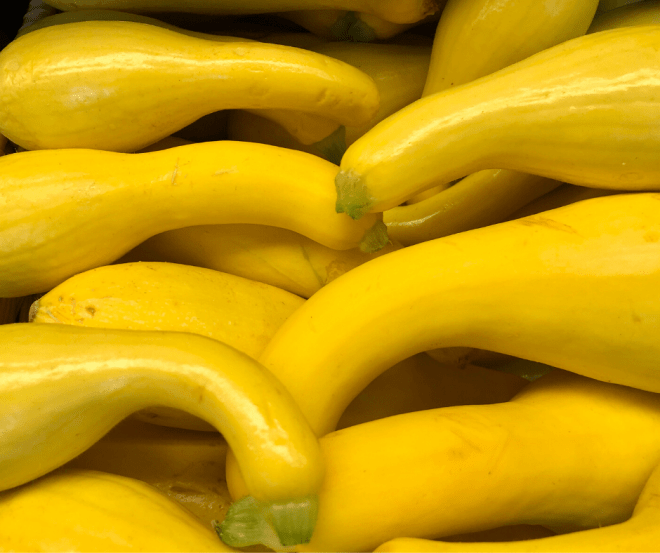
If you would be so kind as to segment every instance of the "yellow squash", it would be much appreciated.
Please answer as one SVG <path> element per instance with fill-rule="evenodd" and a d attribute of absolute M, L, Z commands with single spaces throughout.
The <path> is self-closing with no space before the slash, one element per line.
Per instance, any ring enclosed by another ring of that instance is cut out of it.
<path fill-rule="evenodd" d="M 554 209 L 580 201 L 598 197 L 620 194 L 625 193 L 620 191 L 605 189 L 583 187 L 567 184 L 562 185 L 530 202 L 511 214 L 509 218 L 514 219 L 525 217 Z"/>
<path fill-rule="evenodd" d="M 249 108 L 287 108 L 321 114 L 342 124 L 363 124 L 370 120 L 378 108 L 378 91 L 370 77 L 350 65 L 311 52 L 284 46 L 251 42 L 220 42 L 190 36 L 157 26 L 127 21 L 84 21 L 42 28 L 19 37 L 0 53 L 0 133 L 26 149 L 63 148 L 94 148 L 118 151 L 134 151 L 169 135 L 207 114 L 224 109 Z"/>
<path fill-rule="evenodd" d="M 449 365 L 441 363 L 422 353 L 401 361 L 381 374 L 353 399 L 342 415 L 337 425 L 339 429 L 387 417 L 410 412 L 457 405 L 472 405 L 503 402 L 509 400 L 524 387 L 528 382 L 519 376 L 473 365 Z"/>
<path fill-rule="evenodd" d="M 535 0 L 517 0 L 504 4 L 494 0 L 450 0 L 444 10 L 435 34 L 429 70 L 424 90 L 425 96 L 467 83 L 496 71 L 552 46 L 584 34 L 593 18 L 598 0 L 557 0 L 550 2 L 539 2 Z M 391 236 L 407 245 L 499 222 L 518 208 L 561 183 L 533 175 L 498 169 L 481 171 L 438 193 L 414 206 L 399 206 L 387 211 L 384 217 Z"/>
<path fill-rule="evenodd" d="M 332 430 L 345 407 L 372 379 L 398 361 L 421 351 L 442 347 L 474 347 L 524 358 L 602 380 L 660 392 L 660 345 L 659 334 L 660 302 L 655 291 L 660 285 L 660 194 L 638 193 L 595 198 L 533 216 L 437 239 L 390 253 L 354 269 L 316 293 L 281 326 L 259 359 L 291 392 L 319 436 Z"/>
<path fill-rule="evenodd" d="M 660 166 L 656 155 L 660 144 L 660 26 L 638 26 L 595 33 L 564 42 L 481 79 L 421 99 L 384 120 L 349 147 L 343 158 L 337 180 L 337 210 L 357 218 L 368 212 L 381 211 L 394 207 L 416 193 L 440 183 L 449 182 L 481 169 L 510 169 L 586 186 L 632 190 L 657 189 L 660 182 Z"/>
<path fill-rule="evenodd" d="M 206 0 L 47 0 L 46 3 L 64 11 L 91 8 L 115 9 L 122 11 L 151 12 L 185 12 L 214 15 L 247 14 L 269 13 L 296 10 L 340 9 L 374 14 L 388 21 L 400 23 L 414 23 L 437 11 L 444 0 L 275 0 L 224 0 L 220 2 L 210 2 Z"/>
<path fill-rule="evenodd" d="M 46 291 L 76 273 L 112 262 L 149 237 L 164 231 L 191 225 L 218 223 L 254 223 L 285 227 L 303 233 L 331 248 L 351 249 L 375 237 L 378 241 L 366 246 L 377 250 L 388 240 L 375 215 L 357 224 L 349 218 L 335 213 L 333 182 L 338 167 L 315 156 L 265 145 L 222 141 L 188 145 L 150 153 L 130 154 L 79 149 L 25 152 L 0 158 L 0 298 Z M 375 225 L 375 235 L 367 229 Z"/>
<path fill-rule="evenodd" d="M 467 83 L 520 61 L 536 53 L 586 33 L 596 11 L 598 0 L 553 0 L 542 2 L 535 0 L 510 0 L 504 3 L 498 0 L 448 0 L 434 36 L 433 52 L 424 92 L 425 96 Z"/>
<path fill-rule="evenodd" d="M 254 358 L 258 358 L 275 332 L 288 317 L 305 302 L 302 298 L 272 286 L 225 273 L 183 264 L 145 262 L 103 266 L 74 276 L 57 286 L 35 302 L 30 309 L 30 321 L 40 323 L 58 323 L 89 327 L 140 330 L 167 330 L 199 334 L 221 341 Z M 182 412 L 161 408 L 153 408 L 135 414 L 143 420 L 159 424 L 199 430 L 215 430 L 211 425 Z"/>
<path fill-rule="evenodd" d="M 108 20 L 119 21 L 130 21 L 160 26 L 184 34 L 195 37 L 223 42 L 248 42 L 253 40 L 236 36 L 216 35 L 191 31 L 179 28 L 154 18 L 136 14 L 111 10 L 98 9 L 96 10 L 83 10 L 63 12 L 44 18 L 27 28 L 19 35 L 49 26 L 75 22 Z M 330 134 L 341 125 L 337 122 L 315 114 L 288 109 L 257 110 L 269 116 L 273 120 L 294 131 L 300 129 L 302 137 L 309 133 L 311 127 L 313 135 L 312 143 Z M 296 39 L 291 39 L 289 43 L 276 40 L 270 40 L 266 37 L 259 37 L 262 41 L 311 50 L 308 38 L 302 33 L 288 33 Z M 221 113 L 228 114 L 231 110 L 211 113 L 204 118 L 221 117 Z M 321 123 L 322 129 L 313 129 Z M 316 13 L 311 11 L 301 13 Z M 229 32 L 242 33 L 233 30 Z"/>
<path fill-rule="evenodd" d="M 380 121 L 421 97 L 430 58 L 430 45 L 412 44 L 371 44 L 344 42 L 332 42 L 317 46 L 313 49 L 320 54 L 334 58 L 349 64 L 369 75 L 377 86 L 380 102 L 378 110 L 370 120 L 363 123 L 346 123 L 344 134 L 337 133 L 334 137 L 329 136 L 338 129 L 338 124 L 314 114 L 297 120 L 285 112 L 272 110 L 252 110 L 253 113 L 267 117 L 280 124 L 303 145 L 309 145 L 324 141 L 317 146 L 329 147 L 328 139 L 338 152 L 332 160 L 338 164 L 347 145 L 351 144 Z"/>
<path fill-rule="evenodd" d="M 328 434 L 320 440 L 326 463 L 326 477 L 320 493 L 318 522 L 311 542 L 295 549 L 302 551 L 369 551 L 387 540 L 402 536 L 434 538 L 516 524 L 540 524 L 561 532 L 581 530 L 621 522 L 629 518 L 649 475 L 660 460 L 660 395 L 602 382 L 557 370 L 528 385 L 511 401 L 497 404 L 448 407 L 405 414 L 358 425 Z M 228 457 L 227 483 L 233 498 L 245 493 L 232 458 Z"/>
<path fill-rule="evenodd" d="M 208 338 L 180 332 L 136 331 L 83 328 L 61 325 L 18 323 L 0 326 L 0 340 L 4 345 L 0 358 L 0 490 L 13 488 L 47 473 L 82 453 L 128 415 L 146 407 L 158 405 L 180 409 L 203 419 L 215 426 L 230 444 L 246 479 L 251 499 L 272 519 L 270 523 L 284 545 L 308 540 L 314 527 L 317 493 L 323 478 L 324 465 L 318 443 L 300 411 L 282 385 L 256 361 L 231 347 Z M 244 523 L 244 516 L 226 517 L 226 531 L 230 534 Z"/>
<path fill-rule="evenodd" d="M 222 543 L 214 532 L 185 509 L 148 484 L 131 478 L 90 470 L 62 470 L 16 489 L 0 493 L 0 550 L 18 552 L 132 552 L 174 551 L 185 553 L 192 551 L 226 552 L 234 550 Z"/>
<path fill-rule="evenodd" d="M 97 470 L 140 480 L 155 487 L 172 499 L 183 505 L 209 527 L 214 520 L 223 520 L 232 500 L 225 480 L 225 459 L 228 446 L 226 440 L 219 433 L 203 432 L 173 428 L 150 424 L 129 418 L 121 422 L 91 447 L 63 466 L 68 469 Z"/>
<path fill-rule="evenodd" d="M 99 328 L 120 328 L 136 330 L 169 330 L 195 333 L 221 341 L 254 358 L 259 357 L 274 333 L 293 312 L 304 304 L 303 298 L 269 285 L 213 270 L 173 263 L 144 262 L 104 266 L 73 276 L 44 295 L 31 306 L 31 321 L 39 323 L 58 323 Z"/>
<path fill-rule="evenodd" d="M 411 538 L 397 538 L 381 545 L 374 551 L 383 552 L 457 552 L 530 553 L 542 552 L 551 553 L 564 552 L 568 553 L 606 551 L 613 552 L 656 552 L 660 543 L 660 526 L 657 521 L 660 514 L 660 466 L 654 469 L 643 489 L 629 520 L 614 525 L 561 535 L 523 541 L 505 542 L 451 543 Z"/>
<path fill-rule="evenodd" d="M 303 297 L 308 298 L 322 287 L 353 268 L 375 258 L 400 248 L 397 244 L 390 243 L 375 253 L 366 253 L 357 248 L 337 250 L 325 246 L 305 236 L 289 230 L 257 224 L 228 224 L 224 225 L 207 225 L 188 227 L 161 233 L 147 240 L 122 257 L 120 261 L 164 261 L 199 266 L 236 275 L 275 286 Z"/>
<path fill-rule="evenodd" d="M 398 206 L 384 211 L 383 220 L 387 228 L 389 237 L 406 246 L 501 222 L 509 215 L 530 202 L 558 187 L 561 183 L 555 180 L 518 172 L 498 169 L 479 171 L 460 180 L 456 183 L 420 201 L 407 205 Z"/>

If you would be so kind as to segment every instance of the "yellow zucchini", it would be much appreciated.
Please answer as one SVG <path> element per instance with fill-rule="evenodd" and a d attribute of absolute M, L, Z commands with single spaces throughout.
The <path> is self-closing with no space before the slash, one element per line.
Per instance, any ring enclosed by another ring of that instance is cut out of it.
<path fill-rule="evenodd" d="M 382 211 L 396 206 L 416 193 L 440 183 L 452 181 L 479 170 L 499 168 L 525 172 L 579 185 L 627 190 L 657 189 L 660 182 L 660 166 L 657 162 L 657 152 L 660 147 L 660 102 L 658 70 L 660 63 L 660 26 L 638 26 L 594 33 L 567 41 L 473 82 L 423 98 L 387 118 L 350 146 L 342 159 L 341 170 L 337 177 L 337 210 L 357 218 L 368 212 Z"/>
<path fill-rule="evenodd" d="M 415 353 L 441 347 L 474 347 L 524 358 L 606 381 L 660 392 L 660 344 L 657 321 L 660 316 L 660 302 L 655 291 L 660 285 L 660 194 L 638 193 L 595 198 L 533 216 L 437 239 L 396 251 L 356 268 L 316 293 L 281 326 L 259 360 L 281 380 L 295 398 L 318 435 L 331 432 L 345 407 L 366 385 L 389 366 Z"/>
<path fill-rule="evenodd" d="M 15 487 L 50 472 L 83 452 L 127 416 L 143 408 L 158 405 L 180 409 L 206 420 L 222 433 L 237 458 L 253 501 L 271 518 L 270 524 L 284 545 L 308 540 L 314 527 L 318 489 L 323 479 L 324 465 L 317 440 L 289 394 L 274 377 L 253 359 L 229 346 L 205 337 L 180 332 L 136 331 L 84 328 L 62 325 L 18 323 L 0 326 L 0 339 L 6 346 L 0 356 L 0 491 Z M 224 518 L 225 535 L 231 535 L 245 523 L 244 512 Z"/>
<path fill-rule="evenodd" d="M 250 108 L 286 108 L 321 114 L 342 124 L 364 124 L 370 120 L 378 108 L 378 91 L 371 78 L 352 66 L 316 53 L 279 45 L 254 42 L 221 42 L 194 37 L 157 26 L 127 21 L 84 21 L 42 28 L 19 37 L 0 53 L 0 133 L 27 149 L 64 148 L 89 148 L 119 151 L 135 151 L 168 136 L 205 115 L 223 109 Z"/>
<path fill-rule="evenodd" d="M 132 154 L 77 149 L 25 152 L 0 158 L 0 210 L 3 214 L 0 226 L 0 298 L 46 291 L 76 273 L 112 262 L 149 237 L 164 231 L 196 224 L 229 223 L 254 223 L 285 227 L 305 234 L 331 248 L 351 249 L 375 237 L 380 241 L 367 247 L 380 248 L 387 240 L 377 216 L 372 216 L 358 223 L 334 211 L 333 179 L 337 171 L 336 166 L 315 156 L 265 145 L 221 141 L 187 145 L 156 152 Z"/>

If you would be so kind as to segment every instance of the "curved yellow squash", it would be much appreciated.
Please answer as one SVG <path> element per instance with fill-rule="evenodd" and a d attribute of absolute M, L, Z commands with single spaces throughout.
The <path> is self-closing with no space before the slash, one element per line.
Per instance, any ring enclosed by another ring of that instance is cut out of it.
<path fill-rule="evenodd" d="M 368 212 L 381 211 L 394 207 L 420 191 L 483 169 L 509 169 L 543 176 L 578 185 L 627 190 L 654 190 L 660 186 L 660 167 L 657 154 L 660 144 L 660 25 L 622 28 L 595 33 L 564 42 L 490 75 L 459 87 L 425 97 L 384 120 L 351 145 L 342 159 L 340 172 L 337 177 L 337 210 L 357 218 Z"/>
<path fill-rule="evenodd" d="M 163 231 L 194 225 L 222 223 L 252 223 L 284 227 L 302 233 L 331 248 L 348 249 L 360 245 L 366 230 L 379 221 L 375 215 L 357 223 L 335 212 L 333 179 L 337 171 L 336 166 L 313 155 L 264 145 L 221 141 L 187 145 L 150 153 L 130 154 L 79 149 L 25 152 L 0 158 L 0 293 L 1 298 L 46 291 L 76 273 L 112 262 L 146 239 Z"/>
<path fill-rule="evenodd" d="M 319 436 L 332 430 L 344 408 L 369 382 L 389 366 L 417 352 L 443 347 L 473 347 L 508 354 L 572 371 L 598 379 L 660 392 L 660 345 L 659 334 L 660 302 L 655 291 L 660 285 L 660 194 L 638 193 L 595 198 L 533 216 L 462 233 L 404 248 L 355 268 L 315 294 L 281 326 L 259 359 L 292 393 Z"/>
<path fill-rule="evenodd" d="M 312 541 L 296 549 L 300 551 L 369 551 L 387 540 L 402 536 L 435 538 L 517 524 L 540 524 L 561 532 L 582 530 L 628 520 L 648 477 L 660 460 L 660 443 L 656 437 L 660 427 L 660 395 L 598 381 L 562 371 L 553 371 L 527 386 L 509 402 L 487 405 L 469 405 L 427 410 L 390 417 L 330 433 L 320 440 L 326 464 L 326 477 L 319 496 L 319 516 Z M 245 493 L 232 459 L 228 458 L 227 482 L 233 498 Z"/>
<path fill-rule="evenodd" d="M 157 26 L 127 21 L 85 21 L 42 28 L 17 38 L 0 53 L 0 133 L 26 149 L 70 148 L 89 148 L 119 151 L 135 151 L 167 136 L 207 114 L 225 109 L 250 108 L 285 108 L 317 113 L 343 124 L 363 124 L 369 121 L 379 107 L 378 91 L 371 78 L 352 66 L 316 53 L 284 46 L 254 42 L 220 42 L 190 36 Z"/>
<path fill-rule="evenodd" d="M 294 543 L 307 539 L 314 527 L 314 516 L 307 517 L 304 524 L 290 529 L 297 517 L 315 513 L 316 496 L 324 475 L 324 465 L 318 442 L 295 403 L 281 384 L 257 362 L 237 350 L 212 339 L 187 333 L 98 329 L 36 323 L 0 325 L 0 340 L 5 346 L 0 355 L 0 490 L 16 487 L 59 467 L 88 448 L 128 415 L 146 407 L 158 405 L 180 409 L 208 421 L 222 433 L 237 458 L 252 498 L 275 512 L 273 524 L 278 534 L 294 532 Z M 241 522 L 227 517 L 230 524 Z"/>

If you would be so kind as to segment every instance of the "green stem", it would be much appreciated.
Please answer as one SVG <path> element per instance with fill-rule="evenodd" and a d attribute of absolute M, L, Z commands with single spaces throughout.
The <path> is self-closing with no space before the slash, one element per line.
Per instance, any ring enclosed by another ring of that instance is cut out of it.
<path fill-rule="evenodd" d="M 214 522 L 214 527 L 222 541 L 231 547 L 245 547 L 255 545 L 263 545 L 277 551 L 284 551 L 293 546 L 300 544 L 308 543 L 311 539 L 318 513 L 318 496 L 310 496 L 296 500 L 284 502 L 261 502 L 249 495 L 231 504 L 224 520 L 220 523 Z"/>
<path fill-rule="evenodd" d="M 337 196 L 336 205 L 336 213 L 347 213 L 354 220 L 361 218 L 364 214 L 368 213 L 373 203 L 373 199 L 363 182 L 362 177 L 351 172 L 340 171 L 335 178 L 335 184 Z"/>
<path fill-rule="evenodd" d="M 383 221 L 379 219 L 365 233 L 359 245 L 360 250 L 365 253 L 375 253 L 387 245 L 390 241 L 387 231 L 387 227 Z"/>

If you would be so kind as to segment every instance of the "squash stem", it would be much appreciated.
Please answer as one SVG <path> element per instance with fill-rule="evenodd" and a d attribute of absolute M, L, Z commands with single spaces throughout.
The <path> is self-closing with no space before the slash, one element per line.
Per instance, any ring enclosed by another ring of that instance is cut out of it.
<path fill-rule="evenodd" d="M 246 496 L 233 503 L 230 507 L 224 520 L 220 523 L 214 521 L 213 525 L 221 540 L 231 547 L 245 547 L 255 545 L 263 545 L 277 551 L 290 551 L 293 546 L 310 542 L 318 514 L 318 496 L 311 496 L 286 502 L 261 502 L 250 496 Z"/>
<path fill-rule="evenodd" d="M 373 199 L 363 181 L 363 178 L 351 171 L 340 171 L 335 178 L 335 184 L 337 196 L 336 205 L 336 213 L 345 213 L 355 220 L 361 218 L 364 214 L 368 213 L 373 203 Z"/>

